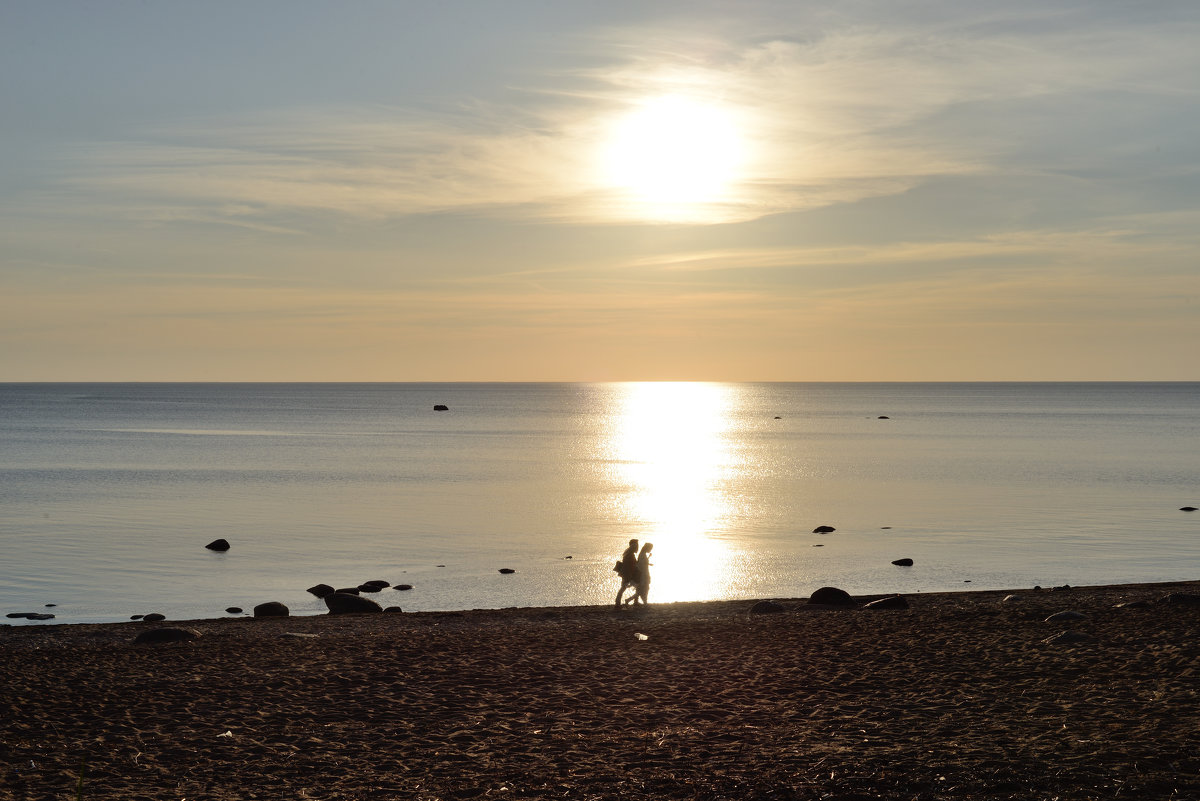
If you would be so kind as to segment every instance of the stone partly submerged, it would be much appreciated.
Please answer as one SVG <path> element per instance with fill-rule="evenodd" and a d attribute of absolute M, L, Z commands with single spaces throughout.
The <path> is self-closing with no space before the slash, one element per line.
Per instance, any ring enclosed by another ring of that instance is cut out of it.
<path fill-rule="evenodd" d="M 817 534 L 831 533 L 837 530 L 836 528 L 831 526 L 825 525 L 820 525 L 813 529 L 812 533 Z"/>
<path fill-rule="evenodd" d="M 382 606 L 374 600 L 355 594 L 336 592 L 328 595 L 323 599 L 328 609 L 330 614 L 347 614 L 383 612 Z"/>
<path fill-rule="evenodd" d="M 253 617 L 285 617 L 290 616 L 290 611 L 288 607 L 282 603 L 277 601 L 261 603 L 253 608 Z"/>
<path fill-rule="evenodd" d="M 219 552 L 224 552 L 230 550 L 231 546 L 227 540 L 223 538 L 219 538 L 209 543 L 204 547 L 208 549 Z"/>
<path fill-rule="evenodd" d="M 322 583 L 320 583 L 307 589 L 306 592 L 310 593 L 318 598 L 323 598 L 331 593 L 335 592 L 335 588 L 330 585 Z"/>
<path fill-rule="evenodd" d="M 897 566 L 913 566 L 913 559 L 909 558 L 900 558 L 902 559 L 893 560 L 890 564 Z"/>

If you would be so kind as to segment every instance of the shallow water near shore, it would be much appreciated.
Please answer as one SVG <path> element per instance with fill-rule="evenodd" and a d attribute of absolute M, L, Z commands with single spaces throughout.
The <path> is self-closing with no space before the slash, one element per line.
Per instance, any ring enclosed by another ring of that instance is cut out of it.
<path fill-rule="evenodd" d="M 944 384 L 78 384 L 0 385 L 0 612 L 51 611 L 55 622 L 104 622 L 155 611 L 176 619 L 222 616 L 226 607 L 281 600 L 297 615 L 326 611 L 304 588 L 322 581 L 340 587 L 375 579 L 414 585 L 411 591 L 386 590 L 374 598 L 413 611 L 611 603 L 617 585 L 612 565 L 630 536 L 655 543 L 652 601 L 804 596 L 825 584 L 858 594 L 1186 580 L 1200 575 L 1200 514 L 1179 511 L 1200 504 L 1200 383 Z M 203 548 L 219 536 L 233 543 L 227 554 Z M 819 524 L 837 528 L 828 535 L 810 533 Z M 912 568 L 891 565 L 902 556 L 914 559 Z"/>

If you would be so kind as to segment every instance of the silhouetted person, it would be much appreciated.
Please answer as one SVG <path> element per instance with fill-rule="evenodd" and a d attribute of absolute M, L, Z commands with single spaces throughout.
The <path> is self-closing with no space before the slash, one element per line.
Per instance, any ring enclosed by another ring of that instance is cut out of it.
<path fill-rule="evenodd" d="M 625 603 L 631 602 L 636 605 L 643 605 L 648 604 L 648 596 L 651 578 L 649 557 L 653 547 L 653 543 L 646 543 L 642 548 L 636 560 L 635 584 L 636 590 L 635 595 Z"/>
<path fill-rule="evenodd" d="M 631 539 L 628 546 L 623 553 L 620 561 L 617 566 L 617 571 L 621 581 L 620 587 L 616 597 L 616 607 L 621 608 L 624 593 L 631 585 L 636 587 L 638 574 L 637 570 L 638 550 L 639 540 Z"/>

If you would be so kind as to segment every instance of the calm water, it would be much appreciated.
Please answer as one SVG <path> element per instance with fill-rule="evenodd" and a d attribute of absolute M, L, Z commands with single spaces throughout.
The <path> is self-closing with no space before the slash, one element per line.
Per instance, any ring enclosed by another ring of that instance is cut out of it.
<path fill-rule="evenodd" d="M 0 611 L 52 611 L 59 622 L 114 621 L 155 610 L 175 619 L 221 616 L 225 607 L 279 599 L 299 615 L 325 612 L 303 589 L 320 581 L 342 587 L 375 578 L 415 585 L 409 592 L 386 591 L 376 599 L 412 610 L 611 603 L 617 584 L 611 567 L 630 536 L 656 543 L 651 601 L 802 596 L 825 584 L 855 592 L 907 592 L 1200 578 L 1200 514 L 1178 511 L 1200 501 L 1200 384 L 663 384 L 0 384 Z M 223 555 L 202 547 L 219 536 L 234 546 Z M 831 535 L 810 534 L 818 524 L 837 527 Z M 910 569 L 889 564 L 901 556 L 916 560 Z"/>

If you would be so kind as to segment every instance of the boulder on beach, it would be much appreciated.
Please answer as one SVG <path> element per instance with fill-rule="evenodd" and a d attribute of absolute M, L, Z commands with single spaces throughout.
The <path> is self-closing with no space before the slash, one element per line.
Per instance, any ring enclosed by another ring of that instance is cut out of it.
<path fill-rule="evenodd" d="M 320 583 L 307 589 L 306 592 L 307 592 L 319 598 L 323 598 L 328 595 L 334 592 L 335 588 L 327 584 Z"/>
<path fill-rule="evenodd" d="M 809 604 L 836 606 L 852 606 L 856 605 L 851 596 L 845 591 L 838 588 L 830 587 L 822 587 L 813 592 L 808 600 Z"/>
<path fill-rule="evenodd" d="M 371 599 L 355 594 L 336 592 L 326 596 L 324 600 L 330 614 L 347 614 L 379 612 L 383 611 L 381 605 Z"/>
<path fill-rule="evenodd" d="M 140 632 L 133 641 L 136 644 L 154 644 L 189 641 L 198 638 L 201 634 L 193 628 L 157 627 Z"/>
<path fill-rule="evenodd" d="M 762 600 L 755 603 L 749 610 L 749 614 L 771 614 L 780 613 L 785 611 L 785 607 L 777 602 L 769 600 Z"/>
<path fill-rule="evenodd" d="M 148 622 L 157 622 L 165 620 L 166 616 L 160 613 L 151 613 L 143 615 L 142 620 Z"/>
<path fill-rule="evenodd" d="M 911 558 L 900 558 L 902 559 L 893 560 L 891 564 L 898 566 L 913 566 L 914 562 Z"/>
<path fill-rule="evenodd" d="M 814 528 L 812 533 L 817 534 L 831 533 L 837 530 L 836 528 L 831 526 L 825 525 L 821 525 L 815 528 Z"/>
<path fill-rule="evenodd" d="M 282 603 L 277 601 L 261 603 L 253 608 L 253 617 L 274 617 L 279 616 L 283 617 L 290 616 L 290 611 L 288 607 Z"/>
<path fill-rule="evenodd" d="M 207 544 L 205 547 L 210 550 L 221 552 L 228 551 L 231 547 L 230 543 L 225 538 L 219 538 Z"/>

